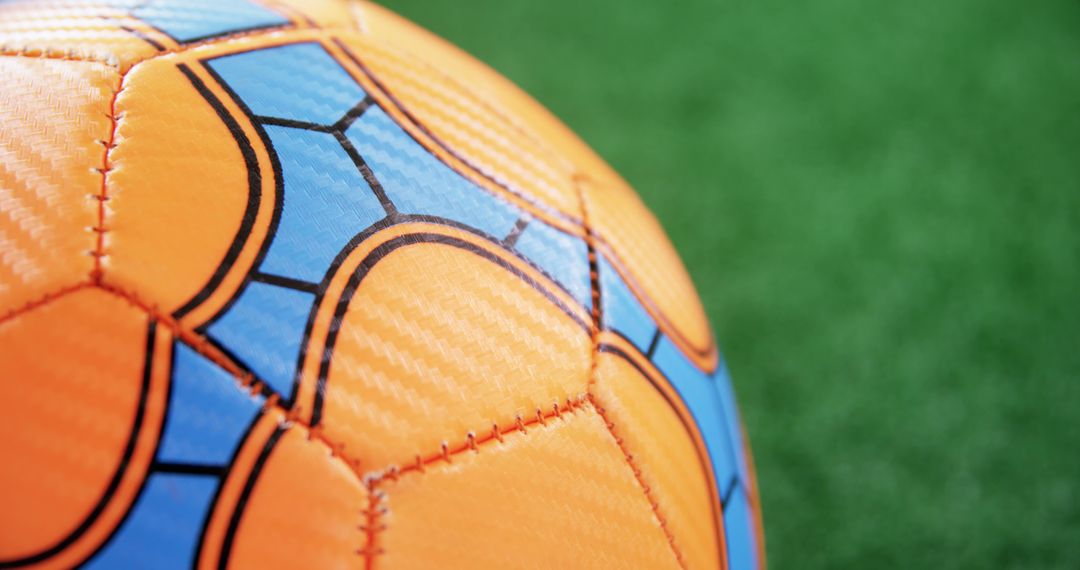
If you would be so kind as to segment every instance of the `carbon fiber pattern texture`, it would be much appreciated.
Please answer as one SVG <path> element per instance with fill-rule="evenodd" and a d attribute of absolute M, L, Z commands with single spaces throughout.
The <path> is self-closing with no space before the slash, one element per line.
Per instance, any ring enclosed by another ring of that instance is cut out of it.
<path fill-rule="evenodd" d="M 694 289 L 659 225 L 624 183 L 539 107 L 485 67 L 367 3 L 230 0 L 66 1 L 0 4 L 0 334 L 0 372 L 21 432 L 0 444 L 0 453 L 23 460 L 0 469 L 0 495 L 13 511 L 0 528 L 0 566 L 191 566 L 544 567 L 755 568 L 763 565 L 756 493 L 733 396 Z"/>

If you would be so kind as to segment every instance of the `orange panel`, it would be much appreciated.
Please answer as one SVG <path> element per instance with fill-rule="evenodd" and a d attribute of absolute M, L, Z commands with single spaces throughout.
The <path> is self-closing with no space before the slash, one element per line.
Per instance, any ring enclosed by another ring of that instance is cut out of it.
<path fill-rule="evenodd" d="M 324 425 L 330 439 L 344 442 L 350 453 L 374 468 L 411 461 L 416 455 L 438 447 L 443 441 L 461 442 L 471 430 L 490 431 L 492 424 L 513 424 L 516 415 L 533 416 L 537 410 L 584 392 L 589 368 L 590 340 L 587 330 L 553 305 L 546 296 L 502 266 L 475 253 L 454 246 L 430 243 L 398 248 L 377 263 L 362 280 L 341 323 L 326 386 Z"/>
<path fill-rule="evenodd" d="M 356 568 L 363 564 L 361 551 L 367 539 L 362 525 L 367 519 L 368 493 L 357 476 L 344 461 L 333 456 L 325 445 L 308 437 L 308 432 L 299 425 L 275 433 L 276 443 L 268 446 L 262 469 L 255 474 L 256 479 L 241 519 L 228 563 L 232 568 Z"/>
<path fill-rule="evenodd" d="M 0 324 L 0 400 L 5 401 L 8 428 L 0 444 L 0 451 L 5 459 L 0 466 L 0 504 L 4 505 L 4 516 L 0 518 L 0 560 L 9 560 L 41 552 L 69 537 L 97 506 L 125 457 L 142 396 L 147 338 L 147 315 L 122 299 L 89 287 L 63 296 Z M 137 461 L 127 463 L 136 471 Z M 154 423 L 152 417 L 141 424 Z"/>
<path fill-rule="evenodd" d="M 158 51 L 154 46 L 126 28 L 147 32 L 148 27 L 128 15 L 126 10 L 109 6 L 107 1 L 65 0 L 42 1 L 38 0 L 18 0 L 0 4 L 0 43 L 6 52 L 21 51 L 36 53 L 44 52 L 55 56 L 106 62 L 125 67 Z M 165 41 L 161 34 L 151 32 L 156 41 Z"/>
<path fill-rule="evenodd" d="M 711 483 L 711 475 L 702 463 L 702 458 L 686 427 L 661 393 L 632 365 L 621 357 L 608 353 L 600 353 L 592 391 L 596 404 L 603 407 L 607 419 L 613 423 L 615 433 L 623 439 L 659 507 L 689 568 L 719 568 L 722 553 L 717 524 L 720 512 L 712 507 L 716 502 Z"/>
<path fill-rule="evenodd" d="M 628 463 L 599 417 L 589 407 L 509 435 L 451 457 L 449 462 L 441 462 L 378 484 L 387 495 L 383 505 L 389 510 L 379 521 L 386 526 L 375 539 L 382 552 L 376 566 L 396 569 L 425 568 L 678 568 L 678 563 Z"/>
<path fill-rule="evenodd" d="M 111 96 L 118 80 L 115 70 L 101 64 L 20 57 L 0 57 L 0 170 L 0 315 L 54 291 L 88 280 L 94 264 L 91 254 L 97 239 L 91 228 L 98 224 L 98 202 L 92 197 L 101 193 L 102 175 L 95 169 L 103 166 L 104 149 L 98 140 L 107 140 L 112 127 L 108 115 Z"/>
<path fill-rule="evenodd" d="M 107 256 L 102 259 L 105 281 L 128 291 L 137 291 L 140 297 L 171 312 L 196 294 L 217 270 L 239 229 L 249 201 L 249 173 L 239 144 L 225 124 L 172 59 L 160 59 L 138 65 L 126 77 L 115 107 L 120 115 L 114 149 L 110 154 L 111 169 L 108 174 L 109 210 L 104 222 L 108 231 L 104 236 Z M 258 139 L 246 137 L 249 147 Z M 258 173 L 258 165 L 253 162 L 251 166 Z"/>

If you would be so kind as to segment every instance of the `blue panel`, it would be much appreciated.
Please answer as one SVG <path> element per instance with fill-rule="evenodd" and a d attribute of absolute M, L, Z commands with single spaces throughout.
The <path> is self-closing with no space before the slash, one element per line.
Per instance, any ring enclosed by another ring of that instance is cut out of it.
<path fill-rule="evenodd" d="M 173 372 L 167 418 L 157 455 L 158 461 L 212 465 L 224 465 L 228 463 L 245 432 L 262 405 L 263 398 L 252 396 L 240 387 L 232 375 L 184 344 L 176 343 L 173 355 Z"/>
<path fill-rule="evenodd" d="M 515 248 L 563 285 L 588 311 L 592 309 L 591 288 L 587 245 L 582 239 L 562 232 L 543 222 L 533 219 L 526 227 L 517 240 Z"/>
<path fill-rule="evenodd" d="M 603 324 L 605 328 L 616 330 L 626 337 L 642 351 L 646 351 L 657 329 L 656 325 L 641 304 L 606 258 L 599 256 L 598 265 L 600 281 Z"/>
<path fill-rule="evenodd" d="M 248 0 L 151 0 L 133 11 L 133 16 L 157 28 L 180 42 L 187 42 L 252 29 L 290 24 L 288 19 L 279 14 Z"/>
<path fill-rule="evenodd" d="M 380 108 L 372 107 L 351 126 L 346 134 L 375 175 L 391 200 L 402 213 L 431 215 L 451 219 L 470 226 L 501 240 L 513 227 L 521 212 L 469 181 L 447 166 L 416 142 Z"/>
<path fill-rule="evenodd" d="M 754 570 L 758 567 L 754 520 L 747 501 L 746 495 L 742 487 L 737 487 L 725 507 L 723 514 L 730 570 Z"/>
<path fill-rule="evenodd" d="M 712 380 L 695 367 L 666 336 L 662 336 L 659 341 L 652 361 L 668 379 L 676 389 L 694 417 L 705 443 L 712 463 L 718 489 L 725 489 L 736 472 L 734 453 L 730 445 L 731 439 L 728 434 L 728 424 L 724 416 L 723 408 Z"/>
<path fill-rule="evenodd" d="M 208 64 L 256 115 L 301 121 L 323 125 L 332 125 L 365 98 L 365 92 L 320 45 L 312 43 L 300 43 L 231 55 L 211 60 Z"/>
<path fill-rule="evenodd" d="M 156 473 L 150 477 L 128 516 L 119 529 L 99 553 L 86 564 L 84 568 L 147 568 L 164 569 L 192 567 L 204 518 L 218 482 L 216 477 Z"/>
<path fill-rule="evenodd" d="M 729 373 L 725 363 L 722 358 L 714 375 L 715 384 L 724 412 L 725 419 L 727 424 L 731 448 L 736 451 L 735 459 L 740 480 L 744 482 L 749 481 L 749 476 L 746 461 L 741 421 Z"/>
<path fill-rule="evenodd" d="M 232 307 L 217 321 L 209 327 L 210 336 L 248 365 L 258 378 L 264 381 L 284 399 L 291 396 L 296 365 L 307 319 L 315 296 L 308 293 L 251 281 Z"/>
<path fill-rule="evenodd" d="M 385 215 L 385 211 L 355 165 L 332 134 L 284 127 L 266 126 L 267 131 L 281 164 L 284 183 L 284 198 L 280 222 L 260 271 L 315 282 L 320 282 L 336 255 L 354 236 Z"/>

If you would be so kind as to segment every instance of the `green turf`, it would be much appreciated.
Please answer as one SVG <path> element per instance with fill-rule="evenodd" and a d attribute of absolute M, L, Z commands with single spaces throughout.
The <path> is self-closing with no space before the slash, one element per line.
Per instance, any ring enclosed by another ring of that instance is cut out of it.
<path fill-rule="evenodd" d="M 911 0 L 907 2 L 738 0 L 548 0 L 543 2 L 394 0 L 388 5 L 461 45 L 515 80 L 561 116 L 631 181 L 665 224 L 699 286 L 733 373 L 758 462 L 772 568 L 1080 568 L 1080 3 L 1054 0 L 1036 2 Z"/>

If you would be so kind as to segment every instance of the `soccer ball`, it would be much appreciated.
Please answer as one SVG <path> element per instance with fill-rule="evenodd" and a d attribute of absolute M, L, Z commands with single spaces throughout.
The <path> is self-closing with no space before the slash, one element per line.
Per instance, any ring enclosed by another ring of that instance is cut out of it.
<path fill-rule="evenodd" d="M 728 378 L 693 286 L 662 230 L 625 182 L 544 109 L 494 72 L 428 33 L 371 3 L 327 0 L 64 0 L 3 3 L 0 12 L 0 388 L 7 424 L 0 442 L 0 567 L 284 567 L 758 568 L 763 564 L 762 535 L 752 465 Z"/>

